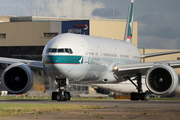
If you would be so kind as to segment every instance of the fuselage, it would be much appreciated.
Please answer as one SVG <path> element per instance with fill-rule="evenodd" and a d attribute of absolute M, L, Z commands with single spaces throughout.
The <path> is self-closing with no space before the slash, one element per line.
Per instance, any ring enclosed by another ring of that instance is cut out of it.
<path fill-rule="evenodd" d="M 106 82 L 112 82 L 117 81 L 117 80 L 112 71 L 113 66 L 119 64 L 141 63 L 140 62 L 141 60 L 140 53 L 136 46 L 128 42 L 112 39 L 97 37 L 82 35 L 66 33 L 67 34 L 61 34 L 51 39 L 44 48 L 42 56 L 43 56 L 43 61 L 46 73 L 54 79 L 56 79 L 67 78 L 70 82 L 83 83 L 97 83 L 105 81 Z"/>

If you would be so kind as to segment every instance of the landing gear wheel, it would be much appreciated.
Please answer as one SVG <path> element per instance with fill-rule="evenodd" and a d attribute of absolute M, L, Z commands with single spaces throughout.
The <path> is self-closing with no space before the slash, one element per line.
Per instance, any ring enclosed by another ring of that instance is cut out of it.
<path fill-rule="evenodd" d="M 71 97 L 70 92 L 67 92 L 68 96 L 68 100 L 70 100 Z"/>
<path fill-rule="evenodd" d="M 63 101 L 67 101 L 68 99 L 68 95 L 65 91 L 64 96 L 64 97 Z"/>
<path fill-rule="evenodd" d="M 149 99 L 149 94 L 147 93 L 139 93 L 141 94 L 137 93 L 131 93 L 131 100 L 143 100 L 148 101 Z"/>
<path fill-rule="evenodd" d="M 139 100 L 139 94 L 137 93 L 131 93 L 131 100 Z"/>
<path fill-rule="evenodd" d="M 148 92 L 143 93 L 142 86 L 142 77 L 140 73 L 136 75 L 137 85 L 132 81 L 136 79 L 133 79 L 133 80 L 128 77 L 126 77 L 136 88 L 138 92 L 132 92 L 131 95 L 131 100 L 149 100 L 149 96 Z"/>
<path fill-rule="evenodd" d="M 63 95 L 59 93 L 57 95 L 57 101 L 63 101 Z"/>
<path fill-rule="evenodd" d="M 51 99 L 53 100 L 57 100 L 57 94 L 60 92 L 52 92 L 52 95 Z"/>
<path fill-rule="evenodd" d="M 141 100 L 149 101 L 149 94 L 147 93 L 141 93 Z"/>
<path fill-rule="evenodd" d="M 58 89 L 59 92 L 57 94 L 55 93 L 52 94 L 52 99 L 56 99 L 58 101 L 65 101 L 70 100 L 70 93 L 65 90 L 67 85 L 69 84 L 67 83 L 69 83 L 67 78 L 60 79 L 56 78 L 56 81 Z"/>

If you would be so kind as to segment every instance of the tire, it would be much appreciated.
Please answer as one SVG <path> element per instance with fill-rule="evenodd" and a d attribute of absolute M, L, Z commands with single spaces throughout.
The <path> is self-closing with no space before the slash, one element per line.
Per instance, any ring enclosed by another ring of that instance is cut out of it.
<path fill-rule="evenodd" d="M 68 100 L 70 100 L 71 97 L 70 92 L 67 92 L 68 96 Z"/>
<path fill-rule="evenodd" d="M 149 94 L 147 93 L 141 93 L 141 100 L 148 101 L 149 101 Z"/>
<path fill-rule="evenodd" d="M 57 100 L 57 94 L 60 92 L 52 92 L 52 95 L 51 99 L 53 100 Z"/>
<path fill-rule="evenodd" d="M 65 92 L 64 94 L 64 98 L 63 101 L 67 101 L 68 99 L 68 93 Z"/>
<path fill-rule="evenodd" d="M 131 93 L 131 100 L 139 100 L 139 94 L 137 93 Z"/>
<path fill-rule="evenodd" d="M 58 92 L 56 99 L 57 97 L 57 101 L 63 101 L 63 95 L 59 93 Z"/>

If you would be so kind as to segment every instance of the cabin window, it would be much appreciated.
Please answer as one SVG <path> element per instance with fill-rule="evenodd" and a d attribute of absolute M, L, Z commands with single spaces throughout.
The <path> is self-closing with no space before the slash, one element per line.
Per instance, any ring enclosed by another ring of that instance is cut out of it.
<path fill-rule="evenodd" d="M 94 53 L 93 52 L 89 52 L 89 55 L 94 56 Z"/>
<path fill-rule="evenodd" d="M 105 53 L 103 55 L 108 57 L 112 56 L 110 54 L 106 53 Z"/>

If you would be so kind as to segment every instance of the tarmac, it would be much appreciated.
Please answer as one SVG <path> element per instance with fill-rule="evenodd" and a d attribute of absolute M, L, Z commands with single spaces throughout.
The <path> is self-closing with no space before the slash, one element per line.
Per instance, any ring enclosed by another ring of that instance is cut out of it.
<path fill-rule="evenodd" d="M 41 114 L 37 114 L 35 115 L 29 114 L 18 116 L 13 116 L 1 118 L 1 120 L 26 120 L 24 119 L 30 120 L 28 119 L 36 120 L 40 120 L 49 119 L 47 120 L 56 119 L 79 119 L 77 120 L 86 119 L 88 120 L 93 119 L 122 119 L 141 120 L 145 120 L 143 119 L 149 120 L 153 119 L 164 120 L 171 120 L 169 119 L 175 120 L 179 120 L 180 118 L 180 101 L 82 101 L 82 100 L 62 102 L 47 100 L 31 100 L 27 101 L 21 100 L 0 100 L 0 103 L 8 104 L 9 103 L 33 104 L 70 104 L 91 105 L 99 105 L 104 107 L 104 109 L 99 109 L 91 110 L 93 109 L 88 110 L 72 111 L 65 111 L 53 112 Z"/>

